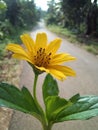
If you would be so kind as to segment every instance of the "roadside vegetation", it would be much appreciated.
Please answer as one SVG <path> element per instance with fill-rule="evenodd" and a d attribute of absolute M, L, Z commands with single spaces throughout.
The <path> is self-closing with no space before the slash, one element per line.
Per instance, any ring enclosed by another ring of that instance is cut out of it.
<path fill-rule="evenodd" d="M 75 43 L 82 46 L 87 50 L 90 52 L 91 52 L 96 55 L 98 55 L 98 4 L 98 0 L 79 0 L 81 1 L 73 0 L 60 0 L 59 2 L 55 2 L 55 0 L 50 0 L 52 1 L 48 2 L 48 8 L 49 6 L 45 20 L 46 24 L 49 29 L 54 32 L 67 38 L 70 42 Z"/>
<path fill-rule="evenodd" d="M 84 36 L 86 35 L 81 34 L 77 34 L 66 28 L 60 27 L 62 26 L 53 25 L 49 25 L 47 26 L 49 30 L 59 35 L 60 36 L 64 37 L 65 38 L 69 41 L 74 44 L 76 44 L 82 47 L 88 51 L 96 55 L 98 55 L 98 39 L 94 37 L 90 37 L 92 36 L 88 37 Z"/>
<path fill-rule="evenodd" d="M 19 35 L 23 32 L 33 28 L 33 25 L 34 27 L 36 23 L 40 18 L 40 11 L 41 13 L 40 9 L 37 9 L 34 3 L 34 0 L 9 0 L 11 1 L 7 0 L 1 0 L 0 3 L 0 44 L 9 42 L 9 40 L 14 41 L 14 42 L 17 41 L 17 37 L 19 37 Z"/>
<path fill-rule="evenodd" d="M 19 40 L 19 36 L 23 33 L 28 32 L 30 32 L 36 24 L 38 20 L 39 21 L 41 13 L 41 9 L 37 8 L 34 2 L 34 0 L 0 0 L 0 81 L 6 81 L 10 82 L 11 81 L 15 84 L 14 80 L 17 80 L 18 75 L 19 75 L 18 71 L 15 69 L 20 70 L 19 64 L 18 61 L 11 59 L 10 60 L 11 54 L 6 52 L 5 48 L 8 43 L 16 43 L 20 44 L 22 42 Z M 12 80 L 13 78 L 13 82 Z M 14 72 L 16 73 L 13 73 Z"/>
<path fill-rule="evenodd" d="M 10 69 L 12 63 L 16 69 L 17 63 L 17 62 L 13 60 L 9 60 L 10 53 L 8 56 L 5 49 L 6 44 L 11 43 L 19 43 L 20 45 L 21 41 L 19 39 L 20 34 L 27 32 L 30 32 L 32 28 L 36 25 L 37 21 L 39 21 L 42 15 L 45 19 L 48 28 L 52 31 L 60 35 L 65 37 L 73 43 L 77 43 L 77 44 L 81 45 L 89 51 L 97 55 L 98 55 L 98 9 L 97 0 L 93 0 L 91 3 L 91 0 L 79 0 L 81 1 L 73 0 L 60 0 L 60 1 L 56 3 L 55 0 L 50 0 L 48 3 L 48 8 L 47 12 L 42 11 L 41 9 L 36 7 L 34 0 L 0 0 L 0 81 L 3 81 L 5 77 L 6 78 L 5 80 L 10 79 L 6 77 L 8 76 L 6 75 L 11 76 L 9 70 L 12 70 L 12 68 Z"/>
<path fill-rule="evenodd" d="M 20 63 L 16 60 L 11 58 L 11 54 L 6 51 L 5 48 L 8 43 L 16 43 L 20 44 L 22 42 L 19 40 L 19 36 L 23 33 L 28 32 L 32 31 L 31 30 L 35 25 L 40 18 L 40 9 L 37 9 L 35 5 L 33 0 L 0 0 L 0 82 L 7 82 L 13 84 L 17 86 L 19 86 L 19 79 L 21 71 L 21 67 Z M 6 108 L 0 108 L 0 129 L 7 129 L 9 124 L 10 118 L 11 120 L 12 111 Z"/>

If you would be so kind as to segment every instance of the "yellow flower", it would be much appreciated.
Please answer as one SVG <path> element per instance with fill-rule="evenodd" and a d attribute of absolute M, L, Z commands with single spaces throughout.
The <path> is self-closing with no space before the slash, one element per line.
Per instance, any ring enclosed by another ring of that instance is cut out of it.
<path fill-rule="evenodd" d="M 24 48 L 17 44 L 12 44 L 12 43 L 7 45 L 6 49 L 12 51 L 13 53 L 13 57 L 19 59 L 25 60 L 29 62 L 35 68 L 41 72 L 45 72 L 49 73 L 55 77 L 61 80 L 65 79 L 67 75 L 68 76 L 75 76 L 75 72 L 70 68 L 66 66 L 62 65 L 61 64 L 68 61 L 75 60 L 76 58 L 67 53 L 60 53 L 58 54 L 56 53 L 59 48 L 61 43 L 61 39 L 58 38 L 50 42 L 50 44 L 47 44 L 47 37 L 46 33 L 38 33 L 36 37 L 36 38 L 35 42 L 28 34 L 24 34 L 20 36 L 20 37 L 22 41 L 25 46 L 25 48 Z"/>

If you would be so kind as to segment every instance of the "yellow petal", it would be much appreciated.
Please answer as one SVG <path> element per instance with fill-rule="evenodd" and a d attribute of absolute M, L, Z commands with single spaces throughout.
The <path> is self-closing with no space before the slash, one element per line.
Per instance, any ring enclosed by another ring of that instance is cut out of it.
<path fill-rule="evenodd" d="M 60 80 L 66 79 L 66 74 L 65 76 L 62 72 L 52 68 L 49 68 L 49 73 L 52 75 L 56 78 Z"/>
<path fill-rule="evenodd" d="M 30 63 L 34 66 L 39 70 L 42 72 L 46 72 L 49 73 L 60 80 L 62 80 L 66 78 L 68 76 L 74 76 L 76 75 L 75 71 L 70 68 L 69 67 L 60 65 L 61 63 L 72 60 L 75 60 L 76 58 L 71 56 L 71 55 L 66 53 L 56 54 L 56 53 L 59 48 L 61 43 L 61 39 L 58 38 L 50 42 L 51 43 L 47 45 L 47 37 L 46 33 L 38 33 L 36 37 L 36 39 L 35 44 L 32 38 L 27 34 L 25 34 L 21 36 L 21 40 L 22 40 L 26 48 L 27 49 L 22 48 L 20 45 L 14 44 L 8 44 L 6 48 L 8 50 L 12 51 L 14 53 L 13 56 L 15 58 L 25 60 Z M 41 65 L 39 66 L 41 67 L 37 66 L 37 65 Z M 37 50 L 38 49 L 40 50 Z M 40 64 L 39 63 L 40 61 Z"/>
<path fill-rule="evenodd" d="M 50 67 L 53 69 L 55 69 L 63 73 L 64 75 L 69 76 L 76 76 L 76 75 L 75 71 L 70 68 L 70 67 L 58 65 L 54 65 Z"/>
<path fill-rule="evenodd" d="M 62 64 L 60 63 L 67 62 L 73 60 L 77 59 L 76 58 L 67 53 L 63 54 L 65 53 L 60 53 L 62 54 L 57 54 L 53 56 L 50 62 L 51 65 Z"/>
<path fill-rule="evenodd" d="M 54 40 L 50 42 L 51 43 L 47 46 L 46 51 L 46 53 L 50 53 L 55 54 L 56 52 L 59 48 L 61 44 L 61 39 L 58 38 Z"/>
<path fill-rule="evenodd" d="M 53 66 L 52 66 L 48 68 L 50 73 L 51 74 L 60 80 L 62 80 L 66 78 L 66 76 L 75 76 L 77 74 L 70 68 L 65 66 L 55 65 Z"/>
<path fill-rule="evenodd" d="M 49 73 L 49 70 L 43 67 L 39 67 L 35 65 L 35 67 L 41 71 L 45 71 L 45 72 Z"/>
<path fill-rule="evenodd" d="M 46 33 L 38 33 L 36 37 L 36 42 L 35 43 L 36 49 L 41 48 L 45 48 L 47 44 L 47 37 Z"/>
<path fill-rule="evenodd" d="M 12 51 L 14 53 L 20 54 L 27 55 L 27 54 L 23 48 L 19 45 L 15 44 L 8 44 L 6 48 L 8 50 Z"/>
<path fill-rule="evenodd" d="M 28 59 L 30 58 L 26 56 L 21 54 L 14 54 L 12 55 L 13 57 L 14 58 L 22 60 L 25 60 L 31 63 L 32 64 L 33 64 L 32 60 Z"/>
<path fill-rule="evenodd" d="M 34 52 L 34 42 L 32 38 L 27 34 L 24 34 L 20 36 L 21 39 L 23 43 L 26 47 L 28 51 L 33 52 Z"/>

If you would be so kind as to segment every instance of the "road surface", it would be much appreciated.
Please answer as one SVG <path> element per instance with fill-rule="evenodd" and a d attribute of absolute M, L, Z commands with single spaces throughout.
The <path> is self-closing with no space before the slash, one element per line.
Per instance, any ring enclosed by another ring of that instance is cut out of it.
<path fill-rule="evenodd" d="M 76 71 L 77 75 L 76 77 L 70 77 L 66 79 L 68 80 L 62 81 L 64 82 L 58 81 L 60 92 L 61 97 L 68 98 L 69 98 L 74 95 L 74 94 L 79 93 L 82 95 L 86 95 L 91 94 L 91 95 L 95 94 L 98 95 L 98 57 L 94 56 L 94 55 L 87 52 L 79 47 L 74 45 L 75 44 L 69 43 L 64 37 L 62 43 L 60 50 L 62 52 L 67 52 L 71 54 L 77 58 L 77 61 L 75 61 L 67 63 L 65 64 L 70 66 Z M 16 111 L 14 113 L 11 121 L 9 130 L 42 130 L 41 124 L 34 118 L 29 115 Z M 52 130 L 98 130 L 98 117 L 95 117 L 95 118 L 85 121 L 70 121 L 57 124 L 54 125 Z M 32 87 L 34 74 L 33 74 L 32 70 L 29 65 L 25 62 L 22 62 L 23 69 L 20 78 L 20 87 L 22 87 L 24 85 L 29 88 L 30 91 L 32 91 Z M 39 25 L 31 32 L 31 36 L 34 37 L 35 37 L 37 32 L 46 32 L 48 36 L 49 42 L 59 36 L 55 35 L 57 34 L 52 33 L 46 29 L 43 23 L 39 23 Z M 42 74 L 39 79 L 38 84 L 37 90 L 38 94 L 38 98 L 42 105 L 43 105 L 43 103 L 41 99 L 41 89 L 40 84 L 44 83 L 43 82 L 43 79 L 45 75 L 46 74 Z"/>

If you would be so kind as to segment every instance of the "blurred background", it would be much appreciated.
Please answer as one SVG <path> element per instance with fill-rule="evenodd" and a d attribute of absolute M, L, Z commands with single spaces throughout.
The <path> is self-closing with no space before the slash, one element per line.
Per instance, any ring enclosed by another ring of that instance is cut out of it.
<path fill-rule="evenodd" d="M 3 54 L 2 50 L 7 43 L 11 42 L 15 42 L 19 43 L 21 42 L 16 40 L 19 39 L 19 35 L 23 33 L 24 32 L 32 30 L 33 28 L 37 23 L 40 19 L 44 19 L 46 24 L 50 30 L 59 34 L 65 35 L 72 42 L 77 42 L 82 43 L 86 45 L 85 48 L 89 51 L 95 53 L 93 54 L 98 54 L 98 43 L 97 45 L 98 39 L 98 4 L 97 0 L 41 0 L 43 1 L 37 0 L 0 0 L 0 59 Z"/>
<path fill-rule="evenodd" d="M 21 34 L 26 33 L 31 33 L 39 23 L 41 23 L 45 25 L 48 29 L 49 30 L 63 37 L 72 43 L 73 43 L 80 46 L 78 47 L 82 47 L 91 53 L 93 53 L 95 58 L 95 56 L 98 57 L 98 0 L 0 0 L 0 81 L 8 81 L 6 82 L 12 83 L 18 86 L 19 84 L 19 78 L 21 71 L 21 69 L 20 62 L 16 60 L 10 59 L 11 57 L 11 53 L 6 53 L 6 52 L 5 48 L 8 43 L 14 43 L 21 44 L 20 38 L 19 38 Z M 80 51 L 80 60 L 79 68 L 82 72 L 81 68 L 82 64 L 82 60 L 84 60 L 83 66 L 83 70 L 89 72 L 87 75 L 91 77 L 87 81 L 84 75 L 85 82 L 90 83 L 90 81 L 93 81 L 91 85 L 92 87 L 91 92 L 92 94 L 93 90 L 97 93 L 97 88 L 98 84 L 94 80 L 98 81 L 97 77 L 95 74 L 98 67 L 97 64 L 98 59 L 97 59 L 93 59 L 91 55 L 92 60 L 89 58 L 85 58 L 85 54 L 84 52 Z M 9 110 L 3 109 L 0 108 L 0 130 L 4 130 L 2 129 L 7 125 L 9 125 L 7 121 L 10 117 L 10 113 Z M 83 77 L 84 73 L 84 71 L 82 77 L 81 75 L 81 80 L 79 80 L 79 84 L 80 84 L 84 83 Z M 93 128 L 96 128 L 93 130 L 98 130 L 98 126 L 96 127 L 92 125 Z M 95 83 L 96 90 L 94 90 L 93 83 Z M 90 126 L 91 122 L 90 122 L 87 127 L 90 130 Z M 77 69 L 79 65 L 75 65 Z M 78 83 L 76 86 L 78 91 Z M 94 121 L 97 125 L 98 124 L 96 120 L 96 122 Z M 84 84 L 83 84 L 84 88 L 85 91 L 85 87 Z M 83 88 L 81 86 L 81 92 Z M 77 55 L 78 50 L 78 48 L 76 53 Z M 93 61 L 96 60 L 95 64 Z M 89 68 L 88 66 L 89 64 L 90 66 Z M 85 67 L 86 65 L 88 69 Z M 87 89 L 87 91 L 89 90 L 91 89 Z M 52 37 L 52 33 L 51 36 L 49 37 Z M 83 57 L 82 55 L 84 53 Z M 38 27 L 37 30 L 38 32 Z M 85 129 L 80 129 L 83 130 Z"/>

